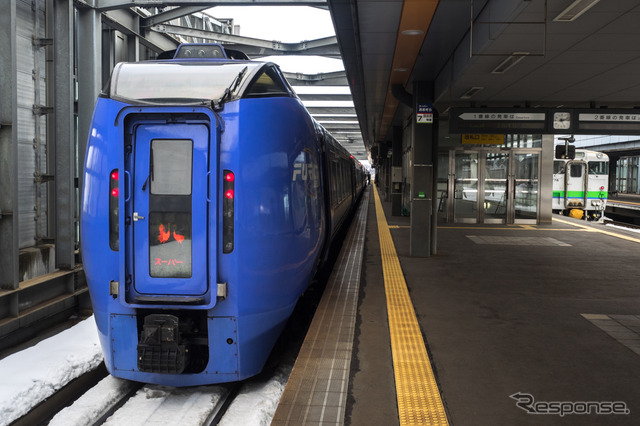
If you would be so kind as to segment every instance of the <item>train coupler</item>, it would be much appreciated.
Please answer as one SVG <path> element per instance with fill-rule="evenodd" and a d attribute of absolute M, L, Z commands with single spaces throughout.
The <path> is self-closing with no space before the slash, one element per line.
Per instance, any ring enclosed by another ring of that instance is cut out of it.
<path fill-rule="evenodd" d="M 137 360 L 138 369 L 143 372 L 171 374 L 181 374 L 185 369 L 187 362 L 187 355 L 186 346 L 181 343 L 181 338 L 179 330 L 179 320 L 176 316 L 165 314 L 153 314 L 145 317 L 143 328 L 140 338 L 140 342 L 137 346 L 138 362 Z"/>

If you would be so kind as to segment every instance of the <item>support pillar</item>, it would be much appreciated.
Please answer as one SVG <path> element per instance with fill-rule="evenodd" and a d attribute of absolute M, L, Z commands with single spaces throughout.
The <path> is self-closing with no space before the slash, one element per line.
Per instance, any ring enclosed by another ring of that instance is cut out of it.
<path fill-rule="evenodd" d="M 0 18 L 0 43 L 3 47 L 0 51 L 0 218 L 0 282 L 0 289 L 17 289 L 19 285 L 19 257 L 18 190 L 17 167 L 18 161 L 17 136 L 17 80 L 16 21 L 16 1 L 10 1 L 4 5 Z"/>
<path fill-rule="evenodd" d="M 102 86 L 102 32 L 101 13 L 93 9 L 84 8 L 78 10 L 78 47 L 78 156 L 79 168 L 78 185 L 81 200 L 83 187 L 83 166 L 94 107 Z"/>
<path fill-rule="evenodd" d="M 552 221 L 552 203 L 553 183 L 554 147 L 554 135 L 542 135 L 542 150 L 540 158 L 539 191 L 538 223 L 543 224 L 550 224 Z"/>
<path fill-rule="evenodd" d="M 73 42 L 73 23 L 74 9 L 73 0 L 54 0 L 54 84 L 55 102 L 54 106 L 55 134 L 54 144 L 55 154 L 55 231 L 55 241 L 56 267 L 62 269 L 73 269 L 75 265 L 75 205 L 76 192 L 75 185 L 76 155 L 75 150 L 76 140 L 74 116 L 74 93 Z"/>
<path fill-rule="evenodd" d="M 392 169 L 392 159 L 388 155 L 388 153 L 390 146 L 386 144 L 383 144 L 384 162 L 384 169 L 385 173 L 383 193 L 384 201 L 389 203 L 391 200 L 391 191 Z"/>
<path fill-rule="evenodd" d="M 411 185 L 410 245 L 410 256 L 415 257 L 429 257 L 432 253 L 432 244 L 435 251 L 435 243 L 432 239 L 432 232 L 437 216 L 432 214 L 435 194 L 434 187 L 434 178 L 435 174 L 434 163 L 438 156 L 433 154 L 437 151 L 437 125 L 433 108 L 433 93 L 432 82 L 415 82 L 414 87 L 414 108 L 411 129 L 411 156 L 412 160 L 411 171 L 412 180 Z M 423 114 L 428 110 L 432 116 L 421 115 L 418 122 L 418 114 Z"/>
<path fill-rule="evenodd" d="M 391 182 L 391 186 L 390 190 L 391 196 L 391 216 L 402 216 L 402 155 L 402 128 L 399 126 L 394 126 L 392 130 L 392 135 Z"/>

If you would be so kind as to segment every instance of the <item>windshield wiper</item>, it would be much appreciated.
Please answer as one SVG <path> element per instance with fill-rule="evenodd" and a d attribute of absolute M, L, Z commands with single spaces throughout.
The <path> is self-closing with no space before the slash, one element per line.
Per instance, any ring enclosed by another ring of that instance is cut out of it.
<path fill-rule="evenodd" d="M 245 66 L 239 73 L 235 78 L 231 85 L 231 91 L 234 92 L 237 88 L 242 80 L 248 69 L 248 66 Z"/>
<path fill-rule="evenodd" d="M 224 92 L 220 99 L 216 102 L 217 101 L 211 101 L 215 109 L 219 109 L 221 105 L 225 102 L 230 98 L 232 93 L 237 89 L 248 69 L 248 66 L 245 66 L 234 78 L 229 87 L 225 88 Z"/>

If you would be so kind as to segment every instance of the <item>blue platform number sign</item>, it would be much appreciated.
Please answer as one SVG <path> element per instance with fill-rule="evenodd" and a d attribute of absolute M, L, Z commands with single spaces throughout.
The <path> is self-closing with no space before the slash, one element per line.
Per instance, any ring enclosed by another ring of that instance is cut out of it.
<path fill-rule="evenodd" d="M 430 103 L 419 103 L 417 107 L 416 121 L 420 124 L 433 124 L 433 105 Z"/>

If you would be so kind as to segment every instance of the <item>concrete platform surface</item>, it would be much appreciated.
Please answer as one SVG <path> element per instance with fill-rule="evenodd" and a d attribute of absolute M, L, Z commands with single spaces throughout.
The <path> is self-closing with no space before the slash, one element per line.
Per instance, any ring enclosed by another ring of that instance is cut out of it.
<path fill-rule="evenodd" d="M 427 258 L 409 257 L 409 217 L 390 217 L 390 203 L 382 203 L 450 422 L 454 425 L 537 425 L 542 424 L 605 425 L 640 425 L 640 234 L 557 216 L 551 225 L 477 225 L 441 224 L 438 229 L 437 254 Z M 377 229 L 374 209 L 370 204 L 348 402 L 346 425 L 398 424 L 398 416 Z"/>

